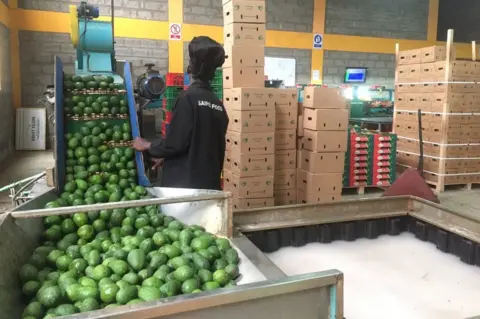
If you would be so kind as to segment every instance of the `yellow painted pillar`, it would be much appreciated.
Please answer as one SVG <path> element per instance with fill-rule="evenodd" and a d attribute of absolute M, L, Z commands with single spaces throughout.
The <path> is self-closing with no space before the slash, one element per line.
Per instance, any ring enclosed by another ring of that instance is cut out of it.
<path fill-rule="evenodd" d="M 10 21 L 10 48 L 12 80 L 13 102 L 14 107 L 17 108 L 21 107 L 21 75 L 20 64 L 19 41 L 18 28 L 16 20 L 12 18 Z M 9 15 L 13 16 L 15 12 L 18 8 L 17 0 L 8 0 L 9 8 Z"/>
<path fill-rule="evenodd" d="M 437 40 L 438 19 L 439 9 L 439 0 L 429 0 L 429 10 L 428 21 L 427 36 L 427 40 L 432 42 L 436 42 Z"/>
<path fill-rule="evenodd" d="M 180 73 L 184 72 L 183 62 L 184 58 L 183 47 L 183 31 L 182 29 L 182 39 L 176 40 L 169 39 L 168 51 L 169 55 L 169 72 Z M 168 6 L 169 16 L 168 14 L 169 23 L 177 23 L 181 25 L 183 29 L 183 4 L 183 0 L 168 0 Z"/>
<path fill-rule="evenodd" d="M 323 67 L 324 53 L 324 49 L 316 49 L 312 48 L 312 55 L 311 68 L 312 68 L 311 75 L 311 84 L 323 84 Z M 313 34 L 321 34 L 323 37 L 325 33 L 326 1 L 328 0 L 315 0 L 314 5 L 313 30 Z M 314 74 L 319 76 L 314 80 Z M 313 48 L 313 37 L 312 39 L 312 46 Z"/>

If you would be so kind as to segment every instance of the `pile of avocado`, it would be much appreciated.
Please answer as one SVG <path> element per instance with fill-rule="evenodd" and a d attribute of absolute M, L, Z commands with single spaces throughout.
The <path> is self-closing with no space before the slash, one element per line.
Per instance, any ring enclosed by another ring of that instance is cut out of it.
<path fill-rule="evenodd" d="M 235 280 L 239 275 L 239 257 L 227 239 L 216 237 L 198 226 L 187 226 L 172 217 L 160 213 L 157 205 L 143 207 L 84 213 L 80 212 L 70 216 L 49 216 L 44 219 L 45 229 L 43 244 L 34 251 L 28 263 L 21 267 L 20 276 L 27 305 L 23 313 L 22 319 L 50 318 L 122 305 L 128 305 L 177 295 L 202 292 L 235 285 Z"/>
<path fill-rule="evenodd" d="M 124 93 L 120 93 L 117 89 L 119 87 L 123 88 L 123 84 L 115 84 L 112 76 L 95 76 L 87 75 L 85 76 L 67 76 L 64 85 L 66 90 L 64 100 L 64 111 L 67 116 L 105 117 L 110 116 L 115 117 L 119 115 L 128 115 L 128 108 Z M 117 94 L 111 94 L 112 92 Z"/>

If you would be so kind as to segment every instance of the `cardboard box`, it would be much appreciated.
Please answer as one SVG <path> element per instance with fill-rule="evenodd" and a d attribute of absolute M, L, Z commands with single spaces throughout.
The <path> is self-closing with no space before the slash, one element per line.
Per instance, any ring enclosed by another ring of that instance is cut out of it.
<path fill-rule="evenodd" d="M 316 131 L 326 130 L 329 131 L 340 131 L 347 130 L 348 126 L 348 116 L 349 112 L 345 109 L 316 109 L 304 108 L 304 128 Z"/>
<path fill-rule="evenodd" d="M 432 46 L 430 47 L 422 48 L 421 51 L 421 55 L 420 62 L 423 63 L 431 62 L 444 61 L 446 60 L 446 47 L 444 46 Z M 455 60 L 455 50 L 453 50 L 451 60 Z"/>
<path fill-rule="evenodd" d="M 224 26 L 224 45 L 234 45 L 257 46 L 265 46 L 265 40 L 266 28 L 265 24 L 259 24 L 237 23 L 232 23 Z"/>
<path fill-rule="evenodd" d="M 341 200 L 341 194 L 334 194 L 312 193 L 306 193 L 302 190 L 298 190 L 297 193 L 297 203 L 301 204 L 314 203 L 329 203 L 339 201 Z"/>
<path fill-rule="evenodd" d="M 232 23 L 266 23 L 266 5 L 265 1 L 258 1 L 232 0 L 223 6 L 223 16 L 224 26 Z"/>
<path fill-rule="evenodd" d="M 223 68 L 227 68 L 260 67 L 264 66 L 265 57 L 264 50 L 264 46 L 253 46 L 231 45 L 224 45 L 225 53 L 225 63 L 223 64 Z"/>
<path fill-rule="evenodd" d="M 328 173 L 343 173 L 345 164 L 345 153 L 341 152 L 333 153 L 321 153 L 311 152 L 307 150 L 303 150 L 301 155 L 302 161 L 299 166 L 301 168 L 305 171 L 315 174 Z"/>
<path fill-rule="evenodd" d="M 228 129 L 232 131 L 245 133 L 254 132 L 271 132 L 275 131 L 275 113 L 273 110 L 269 111 L 244 111 L 230 110 L 228 113 L 229 118 L 229 122 Z"/>
<path fill-rule="evenodd" d="M 303 151 L 302 149 L 298 149 L 296 153 L 297 157 L 296 156 L 297 162 L 296 161 L 297 168 L 300 168 L 303 161 Z"/>
<path fill-rule="evenodd" d="M 275 150 L 285 150 L 296 149 L 296 130 L 292 129 L 293 130 L 276 130 L 275 133 Z"/>
<path fill-rule="evenodd" d="M 296 161 L 297 163 L 297 151 L 294 149 L 291 149 L 287 150 L 276 150 L 275 153 L 275 169 L 293 169 L 297 168 Z"/>
<path fill-rule="evenodd" d="M 298 119 L 297 110 L 298 109 L 283 105 L 276 105 L 275 109 L 276 111 L 276 129 L 283 129 L 281 130 L 290 129 L 297 129 L 297 123 Z"/>
<path fill-rule="evenodd" d="M 343 174 L 341 173 L 329 173 L 315 174 L 305 171 L 301 169 L 297 169 L 297 188 L 303 191 L 308 194 L 312 193 L 319 194 L 341 194 L 342 190 Z"/>
<path fill-rule="evenodd" d="M 274 136 L 275 132 L 247 133 L 241 133 L 228 130 L 226 136 L 226 150 L 229 152 L 238 151 L 242 154 L 273 154 L 275 151 Z"/>
<path fill-rule="evenodd" d="M 303 124 L 304 119 L 303 115 L 299 115 L 298 117 L 297 126 L 297 136 L 302 138 L 304 129 Z"/>
<path fill-rule="evenodd" d="M 420 80 L 421 68 L 421 64 L 413 64 L 409 65 L 401 65 L 397 66 L 396 73 L 396 81 L 399 82 L 417 82 Z"/>
<path fill-rule="evenodd" d="M 274 174 L 275 154 L 265 154 L 257 155 L 241 154 L 238 149 L 233 151 L 225 153 L 224 169 L 233 173 L 234 174 L 247 177 L 252 176 L 268 176 Z"/>
<path fill-rule="evenodd" d="M 347 131 L 314 131 L 306 129 L 304 131 L 303 144 L 303 148 L 315 152 L 347 152 Z"/>
<path fill-rule="evenodd" d="M 223 87 L 226 89 L 238 87 L 264 88 L 264 67 L 245 67 L 241 68 L 223 68 Z"/>
<path fill-rule="evenodd" d="M 305 87 L 304 91 L 304 95 L 303 106 L 305 107 L 319 109 L 343 109 L 347 107 L 347 101 L 343 96 L 341 90 L 336 88 L 316 87 Z"/>
<path fill-rule="evenodd" d="M 274 191 L 280 190 L 295 189 L 296 189 L 296 175 L 297 177 L 296 169 L 286 169 L 282 170 L 275 170 L 274 181 Z"/>
<path fill-rule="evenodd" d="M 274 176 L 242 177 L 225 170 L 224 173 L 224 190 L 232 192 L 234 197 L 243 198 L 268 198 L 273 197 Z"/>
<path fill-rule="evenodd" d="M 274 193 L 274 201 L 276 206 L 278 206 L 293 205 L 297 203 L 297 191 L 296 189 L 293 189 L 289 190 L 275 190 Z"/>
<path fill-rule="evenodd" d="M 252 111 L 256 111 L 275 110 L 275 101 L 271 92 L 271 89 L 265 88 L 234 88 L 230 89 L 224 89 L 223 101 L 225 106 L 228 111 L 233 110 Z"/>
<path fill-rule="evenodd" d="M 270 197 L 271 198 L 233 198 L 232 202 L 233 208 L 234 209 L 253 209 L 267 207 L 273 207 L 274 205 L 274 198 Z"/>
<path fill-rule="evenodd" d="M 397 64 L 400 65 L 412 64 L 421 63 L 421 49 L 412 49 L 414 50 L 409 50 L 401 51 L 399 52 L 397 60 Z"/>
<path fill-rule="evenodd" d="M 280 106 L 282 109 L 293 108 L 297 108 L 298 106 L 298 93 L 297 89 L 272 89 L 274 96 L 276 106 Z"/>

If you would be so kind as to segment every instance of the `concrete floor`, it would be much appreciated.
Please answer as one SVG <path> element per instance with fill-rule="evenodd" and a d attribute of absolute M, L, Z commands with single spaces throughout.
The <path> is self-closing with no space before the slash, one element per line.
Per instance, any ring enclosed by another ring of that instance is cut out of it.
<path fill-rule="evenodd" d="M 54 166 L 53 152 L 49 151 L 24 151 L 17 152 L 3 165 L 3 169 L 0 172 L 0 188 L 6 185 L 43 172 L 46 168 Z M 480 217 L 480 188 L 475 188 L 469 191 L 458 187 L 450 189 L 440 195 L 441 204 L 457 211 L 475 215 Z M 371 197 L 376 197 L 381 195 L 381 191 L 374 188 L 368 188 L 365 195 L 359 195 L 355 194 L 354 190 L 347 191 L 343 198 L 348 199 Z M 11 207 L 11 202 L 9 196 L 9 190 L 0 193 L 0 212 L 7 210 Z"/>

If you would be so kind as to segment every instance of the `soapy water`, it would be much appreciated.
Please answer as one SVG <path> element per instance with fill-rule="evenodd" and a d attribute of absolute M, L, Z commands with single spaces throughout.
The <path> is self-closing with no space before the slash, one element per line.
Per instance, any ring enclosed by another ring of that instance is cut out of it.
<path fill-rule="evenodd" d="M 302 247 L 288 247 L 267 255 L 278 267 L 288 275 L 295 275 L 331 269 L 337 269 L 344 273 L 344 316 L 349 319 L 459 319 L 480 315 L 480 267 L 465 264 L 456 256 L 439 251 L 433 244 L 417 240 L 412 233 L 404 233 L 398 236 L 389 236 L 385 235 L 373 240 L 359 239 L 353 242 L 337 241 L 328 244 L 312 243 Z"/>

